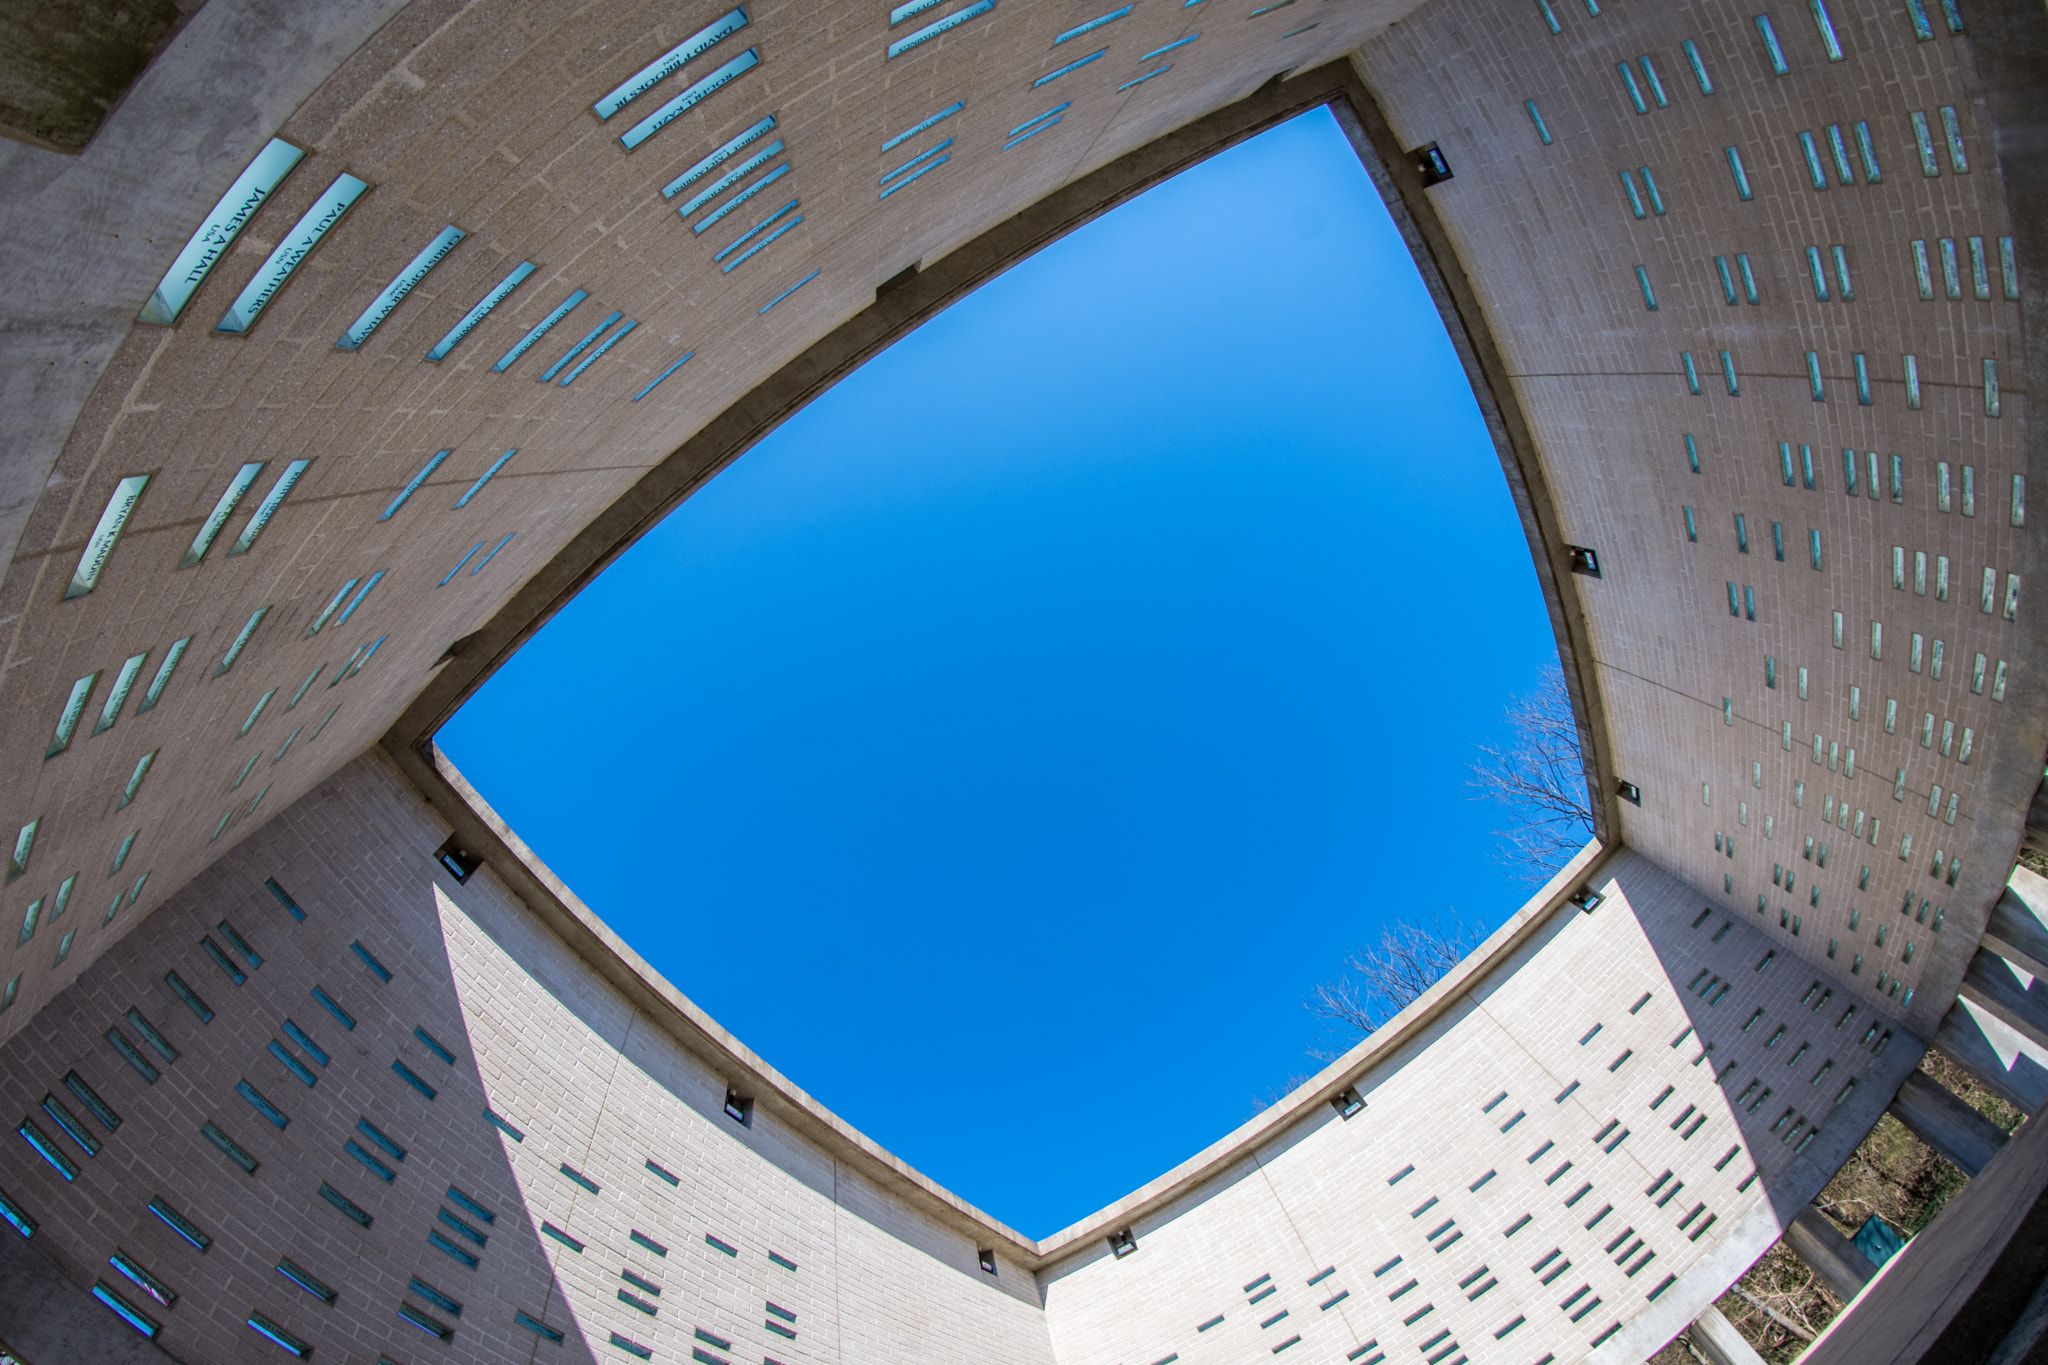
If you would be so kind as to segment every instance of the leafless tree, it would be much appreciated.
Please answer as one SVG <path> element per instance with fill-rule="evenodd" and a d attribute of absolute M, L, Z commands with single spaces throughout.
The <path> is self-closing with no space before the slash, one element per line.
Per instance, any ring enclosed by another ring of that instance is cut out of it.
<path fill-rule="evenodd" d="M 1514 698 L 1503 712 L 1514 734 L 1507 748 L 1479 745 L 1484 758 L 1472 765 L 1470 785 L 1479 791 L 1475 799 L 1495 801 L 1507 810 L 1507 827 L 1493 832 L 1501 842 L 1496 857 L 1526 880 L 1541 883 L 1580 850 L 1592 833 L 1583 760 L 1576 721 L 1560 669 L 1554 663 L 1543 669 L 1534 692 Z"/>
<path fill-rule="evenodd" d="M 1509 810 L 1510 827 L 1495 833 L 1502 840 L 1501 859 L 1532 881 L 1543 881 L 1581 848 L 1592 832 L 1577 725 L 1560 669 L 1553 664 L 1544 670 L 1533 693 L 1514 698 L 1504 712 L 1515 735 L 1507 749 L 1481 745 L 1484 761 L 1474 764 L 1471 785 Z M 1481 936 L 1453 913 L 1426 923 L 1401 922 L 1384 930 L 1377 945 L 1362 945 L 1346 956 L 1343 975 L 1315 987 L 1304 1007 L 1327 1022 L 1337 1046 L 1309 1048 L 1311 1056 L 1327 1061 L 1381 1028 L 1436 983 L 1478 945 Z M 1265 1108 L 1300 1084 L 1303 1078 L 1291 1077 L 1285 1085 L 1254 1101 L 1255 1110 Z"/>
<path fill-rule="evenodd" d="M 1308 1073 L 1295 1073 L 1289 1075 L 1284 1081 L 1275 1086 L 1270 1087 L 1262 1094 L 1253 1098 L 1251 1105 L 1253 1113 L 1262 1112 L 1280 1101 L 1314 1077 Z"/>
<path fill-rule="evenodd" d="M 1403 921 L 1383 931 L 1378 945 L 1362 945 L 1346 956 L 1344 975 L 1316 987 L 1305 1007 L 1324 1019 L 1341 1038 L 1343 1046 L 1333 1051 L 1312 1050 L 1312 1054 L 1328 1059 L 1379 1029 L 1439 980 L 1477 945 L 1480 936 L 1453 914 L 1424 924 Z"/>

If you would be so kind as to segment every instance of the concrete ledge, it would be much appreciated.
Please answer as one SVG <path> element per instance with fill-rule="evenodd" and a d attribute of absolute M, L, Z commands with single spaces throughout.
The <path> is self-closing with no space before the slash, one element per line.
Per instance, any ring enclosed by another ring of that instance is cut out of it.
<path fill-rule="evenodd" d="M 2030 1116 L 2048 1104 L 2048 1053 L 1968 999 L 1957 999 L 1934 1037 L 1932 1045 L 1949 1056 L 1994 1093 Z"/>
<path fill-rule="evenodd" d="M 1287 119 L 1319 107 L 1331 107 L 1407 243 L 1462 365 L 1494 445 L 1527 539 L 1577 720 L 1596 838 L 1614 844 L 1620 804 L 1584 602 L 1577 591 L 1553 494 L 1502 354 L 1423 182 L 1352 63 L 1341 59 L 1296 75 L 1283 72 L 1245 98 L 1173 131 L 1059 188 L 1034 205 L 922 268 L 879 283 L 873 304 L 834 329 L 713 419 L 589 523 L 482 627 L 449 644 L 443 664 L 385 735 L 387 750 L 419 749 L 492 674 L 594 578 L 685 500 L 796 412 L 892 343 L 1016 263 L 1164 180 Z"/>
<path fill-rule="evenodd" d="M 2040 982 L 2023 983 L 2007 960 L 1993 950 L 1980 949 L 1973 959 L 1958 994 L 1989 1011 L 2023 1036 L 2040 1046 L 2048 1047 L 2048 985 Z"/>
<path fill-rule="evenodd" d="M 2007 1135 L 1930 1077 L 1917 1070 L 1907 1076 L 1887 1111 L 1930 1147 L 1971 1178 L 1979 1176 L 2008 1142 Z"/>
<path fill-rule="evenodd" d="M 1786 1226 L 1784 1240 L 1794 1252 L 1820 1275 L 1837 1297 L 1846 1302 L 1854 1298 L 1877 1271 L 1869 1259 L 1818 1210 L 1809 1205 Z"/>
<path fill-rule="evenodd" d="M 7 314 L 0 322 L 0 574 L 11 560 L 20 534 L 92 389 L 158 281 L 206 213 L 268 139 L 313 91 L 405 4 L 405 0 L 328 0 L 318 5 L 266 0 L 209 0 L 144 71 L 80 156 L 0 140 L 0 272 L 10 281 Z"/>
<path fill-rule="evenodd" d="M 1611 759 L 1582 603 L 1573 588 L 1555 507 L 1504 364 L 1422 183 L 1350 62 L 1338 61 L 1294 77 L 1277 76 L 1253 94 L 1084 176 L 917 273 L 884 282 L 872 306 L 840 326 L 707 425 L 582 531 L 479 630 L 450 644 L 440 669 L 383 738 L 383 749 L 468 845 L 487 859 L 577 953 L 705 1060 L 762 1093 L 762 1102 L 837 1157 L 850 1160 L 930 1214 L 1003 1247 L 1035 1270 L 1174 1200 L 1324 1104 L 1380 1059 L 1408 1042 L 1564 906 L 1566 896 L 1594 877 L 1610 851 L 1597 837 L 1499 931 L 1395 1021 L 1259 1117 L 1132 1195 L 1040 1243 L 1023 1237 L 916 1172 L 819 1105 L 674 990 L 544 866 L 432 744 L 432 735 L 488 677 L 582 588 L 674 508 L 795 412 L 880 350 L 1011 265 L 1188 166 L 1314 107 L 1332 107 L 1409 245 L 1481 405 L 1528 537 L 1578 715 L 1596 830 L 1617 828 Z"/>
<path fill-rule="evenodd" d="M 1710 1307 L 1693 1322 L 1690 1335 L 1693 1342 L 1713 1365 L 1765 1365 L 1761 1357 L 1718 1308 Z"/>
<path fill-rule="evenodd" d="M 2041 923 L 2042 908 L 2048 908 L 2048 880 L 2024 867 L 2015 867 L 2006 889 L 1993 909 L 1990 924 L 1982 940 L 1982 946 L 2033 975 L 2048 976 L 2048 927 Z"/>
<path fill-rule="evenodd" d="M 385 752 L 470 851 L 477 854 L 573 950 L 638 1009 L 761 1106 L 831 1155 L 978 1244 L 995 1246 L 1036 1272 L 1065 1255 L 1094 1248 L 1099 1239 L 1209 1181 L 1323 1106 L 1380 1061 L 1407 1046 L 1537 933 L 1554 914 L 1578 912 L 1567 897 L 1595 880 L 1612 851 L 1591 842 L 1515 915 L 1423 996 L 1308 1082 L 1213 1145 L 1123 1199 L 1039 1243 L 1024 1236 L 947 1190 L 872 1141 L 789 1080 L 689 1000 L 625 942 L 542 862 L 436 747 L 427 750 L 389 749 Z"/>

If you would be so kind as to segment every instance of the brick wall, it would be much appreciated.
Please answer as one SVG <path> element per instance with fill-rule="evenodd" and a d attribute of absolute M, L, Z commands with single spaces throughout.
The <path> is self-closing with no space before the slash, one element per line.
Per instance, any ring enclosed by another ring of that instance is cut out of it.
<path fill-rule="evenodd" d="M 1872 1123 L 1920 1047 L 1897 1018 L 1821 981 L 1744 918 L 1723 913 L 1644 856 L 1624 852 L 1594 879 L 1607 898 L 1591 915 L 1563 903 L 1465 984 L 1450 1010 L 1379 1048 L 1355 1080 L 1367 1107 L 1347 1120 L 1320 1104 L 1280 1127 L 1249 1127 L 1232 1162 L 1135 1219 L 1136 1255 L 1116 1260 L 1093 1234 L 1048 1261 L 920 1209 L 880 1160 L 835 1158 L 778 1117 L 766 1094 L 742 1126 L 723 1107 L 741 1061 L 688 1041 L 665 1015 L 636 1007 L 486 868 L 459 886 L 432 860 L 447 828 L 384 758 L 366 756 L 323 784 L 177 895 L 6 1046 L 4 1095 L 78 1171 L 69 1183 L 24 1140 L 0 1146 L 0 1188 L 42 1225 L 35 1239 L 80 1287 L 104 1280 L 164 1324 L 164 1346 L 187 1359 L 273 1358 L 246 1320 L 257 1312 L 303 1341 L 357 1359 L 500 1359 L 534 1345 L 514 1316 L 523 1312 L 614 1359 L 613 1332 L 667 1360 L 702 1349 L 723 1360 L 1123 1361 L 1282 1344 L 1318 1360 L 1458 1342 L 1471 1357 L 1583 1353 L 1597 1340 L 1655 1348 L 1769 1243 Z M 125 1250 L 180 1294 L 175 1308 L 156 1309 L 106 1265 Z M 47 1091 L 103 1146 L 87 1157 L 39 1104 Z M 72 1071 L 121 1118 L 106 1134 L 61 1081 Z M 149 1211 L 160 1198 L 213 1239 L 201 1253 Z M 338 1293 L 328 1306 L 278 1273 L 286 1257 Z M 259 1164 L 247 1173 L 202 1133 L 210 1122 Z M 405 1304 L 455 1331 L 438 1343 L 398 1316 Z M 104 1036 L 116 1028 L 159 1078 L 148 1082 Z M 132 1007 L 177 1051 L 167 1062 L 125 1013 Z M 174 971 L 213 1014 L 203 1023 L 166 982 Z M 994 1278 L 977 1266 L 978 1243 L 1005 1247 Z M 363 1227 L 319 1194 L 324 1185 L 371 1220 Z M 305 913 L 295 921 L 267 883 L 273 879 Z M 316 986 L 355 1022 L 349 1029 L 312 994 Z M 413 1276 L 464 1310 L 437 1310 Z M 209 940 L 244 979 L 239 985 L 204 949 Z M 239 1083 L 287 1120 L 275 1129 Z"/>
<path fill-rule="evenodd" d="M 69 1184 L 19 1136 L 0 1150 L 0 1188 L 42 1225 L 34 1239 L 81 1288 L 104 1280 L 163 1325 L 162 1345 L 188 1361 L 276 1360 L 278 1351 L 245 1324 L 256 1311 L 332 1358 L 413 1362 L 555 1358 L 513 1319 L 521 1311 L 568 1334 L 565 1351 L 622 1360 L 613 1331 L 671 1361 L 701 1349 L 724 1361 L 985 1360 L 1044 1365 L 1050 1350 L 1029 1272 L 1008 1264 L 992 1279 L 978 1270 L 975 1245 L 827 1156 L 759 1108 L 746 1128 L 724 1116 L 725 1078 L 610 988 L 484 870 L 458 886 L 431 859 L 447 829 L 381 758 L 364 757 L 285 812 L 168 903 L 5 1046 L 5 1103 L 69 1150 L 78 1178 Z M 125 1250 L 179 1294 L 174 1308 L 158 1308 L 106 1264 Z M 88 1158 L 38 1106 L 49 1091 L 104 1144 Z M 107 1134 L 61 1081 L 73 1069 L 121 1119 Z M 146 1210 L 159 1197 L 212 1239 L 201 1253 Z M 160 1075 L 147 1083 L 102 1036 L 117 1026 Z M 284 1256 L 338 1292 L 327 1305 L 276 1271 Z M 167 1064 L 123 1015 L 134 1006 L 179 1053 Z M 210 1121 L 259 1163 L 247 1174 L 201 1133 Z M 406 1302 L 455 1331 L 441 1343 L 398 1316 Z M 203 1024 L 163 981 L 174 970 L 214 1014 Z M 244 1080 L 288 1120 L 279 1131 L 235 1087 Z M 459 1318 L 408 1287 L 414 1275 L 463 1306 Z M 319 1197 L 324 1183 L 370 1217 L 364 1228 Z M 310 1089 L 266 1050 L 274 1042 L 317 1079 Z M 244 974 L 239 986 L 206 955 L 209 937 Z M 218 925 L 225 919 L 263 961 L 251 968 Z M 295 922 L 264 885 L 274 878 L 306 913 Z M 347 1030 L 310 993 L 317 985 L 356 1022 Z M 406 1151 L 400 1161 L 355 1126 L 362 1119 Z M 324 1065 L 283 1027 L 289 1018 L 328 1055 Z M 395 1177 L 388 1182 L 345 1148 L 351 1140 Z M 489 1224 L 446 1193 L 451 1186 L 496 1216 Z M 399 1061 L 436 1092 L 430 1100 L 391 1068 Z M 392 976 L 387 984 L 351 950 L 359 942 Z M 414 1031 L 420 1027 L 457 1058 L 444 1063 Z M 435 1234 L 480 1263 L 472 1267 L 429 1241 Z M 652 1317 L 618 1299 L 622 1290 L 659 1309 Z M 661 1288 L 659 1297 L 620 1278 L 624 1269 Z M 485 1117 L 487 1107 L 522 1135 L 516 1140 Z M 599 1187 L 595 1193 L 562 1173 L 565 1164 Z M 440 1214 L 488 1237 L 480 1246 Z"/>

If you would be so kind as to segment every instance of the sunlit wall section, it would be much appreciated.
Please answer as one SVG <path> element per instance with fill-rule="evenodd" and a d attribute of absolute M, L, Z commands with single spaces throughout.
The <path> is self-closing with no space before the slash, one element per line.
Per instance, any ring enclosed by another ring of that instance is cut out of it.
<path fill-rule="evenodd" d="M 1697 892 L 1641 856 L 1624 853 L 1591 879 L 1606 897 L 1592 910 L 1536 905 L 1494 941 L 1527 935 L 1426 1028 L 1375 1058 L 1354 1085 L 1362 1109 L 1326 1105 L 1264 1143 L 1245 1145 L 1217 1176 L 1133 1217 L 1126 1256 L 1096 1237 L 1047 1271 L 1047 1312 L 1063 1363 L 1284 1355 L 1358 1363 L 1423 1358 L 1513 1361 L 1646 1358 L 1713 1302 L 1822 1186 L 1880 1112 L 1921 1047 L 1885 1017 L 1814 975 L 1746 920 L 1705 905 Z"/>
<path fill-rule="evenodd" d="M 1223 1348 L 1358 1360 L 1454 1343 L 1473 1360 L 1654 1349 L 1715 1297 L 1811 1198 L 1883 1108 L 1920 1047 L 1901 1025 L 1637 854 L 1621 853 L 1592 875 L 1584 907 L 1561 884 L 1538 898 L 1405 1024 L 1353 1054 L 1355 1096 L 1328 1105 L 1314 1089 L 1219 1145 L 1221 1165 L 1036 1247 L 925 1184 L 798 1094 L 617 946 L 565 933 L 565 902 L 521 902 L 489 864 L 459 883 L 435 856 L 448 828 L 383 758 L 360 759 L 231 853 L 101 961 L 6 1051 L 4 1099 L 25 1116 L 0 1156 L 0 1191 L 37 1246 L 177 1353 L 210 1360 L 358 1342 L 393 1356 L 425 1334 L 448 1359 L 499 1359 L 540 1339 L 645 1358 L 706 1360 L 1123 1361 Z"/>
<path fill-rule="evenodd" d="M 984 1240 L 918 1206 L 878 1161 L 853 1170 L 793 1128 L 785 1101 L 685 1047 L 655 1012 L 633 1005 L 486 870 L 459 884 L 432 856 L 447 828 L 382 758 L 356 761 L 177 895 L 50 1006 L 51 1028 L 16 1035 L 0 1055 L 0 1091 L 19 1128 L 0 1151 L 3 1208 L 82 1290 L 76 1312 L 117 1312 L 181 1360 L 276 1360 L 278 1351 L 363 1359 L 501 1361 L 560 1348 L 564 1358 L 826 1365 L 852 1359 L 1050 1365 L 1050 1349 L 1032 1278 L 1004 1245 L 992 1275 L 979 1266 Z"/>

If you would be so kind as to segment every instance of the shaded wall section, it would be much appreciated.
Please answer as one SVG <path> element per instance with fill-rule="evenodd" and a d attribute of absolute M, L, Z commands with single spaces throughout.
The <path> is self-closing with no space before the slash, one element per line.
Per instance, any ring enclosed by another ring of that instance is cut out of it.
<path fill-rule="evenodd" d="M 1556 500 L 1564 539 L 1597 551 L 1601 576 L 1577 578 L 1619 778 L 1637 789 L 1616 836 L 1684 877 L 1791 951 L 1831 962 L 1862 1000 L 1885 999 L 1930 1035 L 1946 1011 L 2004 882 L 2042 766 L 2044 695 L 2026 664 L 2040 649 L 2031 564 L 2042 540 L 2023 504 L 2035 457 L 2025 320 L 2039 261 L 2005 176 L 2033 137 L 2009 106 L 1993 50 L 2034 51 L 2041 8 L 1964 4 L 1953 26 L 1939 6 L 1788 7 L 1768 13 L 1709 0 L 1654 6 L 1490 5 L 1440 0 L 1360 48 L 1356 61 L 1402 146 L 1437 142 L 1455 176 L 1426 190 L 1498 347 Z"/>
<path fill-rule="evenodd" d="M 80 152 L 190 11 L 204 0 L 49 0 L 36 5 L 11 7 L 0 14 L 0 134 L 65 154 Z"/>

